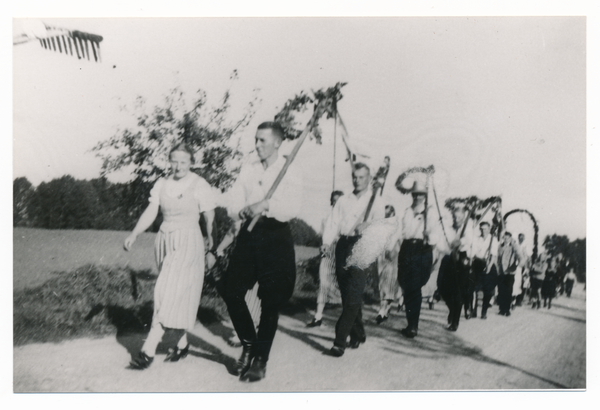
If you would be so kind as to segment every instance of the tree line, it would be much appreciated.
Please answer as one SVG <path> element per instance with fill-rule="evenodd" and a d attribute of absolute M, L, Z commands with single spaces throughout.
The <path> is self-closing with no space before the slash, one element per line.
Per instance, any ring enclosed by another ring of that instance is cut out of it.
<path fill-rule="evenodd" d="M 149 194 L 153 184 L 137 179 L 127 183 L 112 183 L 103 177 L 89 180 L 78 180 L 71 176 L 65 176 L 44 182 L 35 188 L 25 177 L 16 178 L 13 182 L 13 227 L 29 227 L 47 229 L 76 229 L 129 231 L 133 229 L 139 217 L 147 205 Z M 320 246 L 321 239 L 314 229 L 303 220 L 297 218 L 291 221 L 292 234 L 297 245 L 310 246 Z M 215 239 L 219 241 L 232 224 L 225 209 L 218 207 L 216 211 L 215 223 L 216 223 Z M 159 215 L 150 230 L 157 233 L 162 221 L 162 216 Z"/>

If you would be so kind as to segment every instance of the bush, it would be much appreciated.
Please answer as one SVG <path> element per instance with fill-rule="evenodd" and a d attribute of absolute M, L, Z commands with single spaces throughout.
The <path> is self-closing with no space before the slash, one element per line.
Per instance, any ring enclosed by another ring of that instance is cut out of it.
<path fill-rule="evenodd" d="M 321 246 L 322 240 L 320 236 L 316 232 L 313 228 L 304 221 L 297 218 L 295 218 L 290 221 L 290 228 L 294 242 L 294 244 L 303 246 L 316 247 Z"/>
<path fill-rule="evenodd" d="M 135 271 L 131 269 L 88 265 L 70 272 L 58 273 L 41 286 L 14 291 L 14 309 L 13 313 L 14 327 L 14 345 L 20 345 L 36 342 L 56 342 L 76 337 L 90 337 L 114 334 L 119 331 L 142 332 L 148 331 L 151 322 L 153 309 L 153 292 L 156 276 L 147 271 Z M 208 309 L 217 316 L 225 314 L 226 310 L 223 302 L 214 296 L 214 292 L 207 292 L 202 299 L 199 313 Z"/>

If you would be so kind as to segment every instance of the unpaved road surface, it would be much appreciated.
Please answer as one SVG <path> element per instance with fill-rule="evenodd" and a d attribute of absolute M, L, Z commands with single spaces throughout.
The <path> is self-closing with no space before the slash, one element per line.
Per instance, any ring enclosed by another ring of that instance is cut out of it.
<path fill-rule="evenodd" d="M 240 348 L 230 347 L 225 341 L 232 333 L 230 324 L 215 323 L 206 327 L 199 323 L 189 337 L 192 346 L 191 355 L 179 363 L 164 363 L 160 352 L 151 367 L 143 372 L 127 369 L 131 354 L 141 347 L 144 335 L 124 334 L 98 339 L 79 339 L 56 344 L 33 344 L 14 348 L 14 392 L 265 392 L 288 391 L 370 391 L 409 390 L 586 389 L 586 309 L 585 292 L 579 284 L 571 298 L 559 297 L 551 309 L 532 310 L 529 306 L 518 307 L 509 318 L 497 315 L 497 306 L 490 309 L 487 320 L 476 319 L 462 320 L 457 333 L 444 330 L 447 311 L 442 302 L 429 311 L 424 303 L 418 337 L 412 340 L 403 338 L 398 331 L 406 325 L 403 312 L 393 312 L 390 320 L 378 326 L 373 322 L 377 309 L 370 305 L 364 310 L 368 340 L 357 350 L 348 349 L 343 357 L 335 359 L 321 354 L 332 346 L 335 322 L 340 312 L 339 306 L 326 310 L 326 326 L 316 329 L 307 329 L 304 325 L 311 315 L 301 309 L 282 313 L 265 380 L 255 383 L 242 383 L 228 372 L 240 353 Z"/>

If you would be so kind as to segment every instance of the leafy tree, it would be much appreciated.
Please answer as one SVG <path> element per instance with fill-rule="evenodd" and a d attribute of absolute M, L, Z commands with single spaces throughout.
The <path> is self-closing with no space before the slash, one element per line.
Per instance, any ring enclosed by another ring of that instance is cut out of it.
<path fill-rule="evenodd" d="M 569 243 L 567 254 L 570 259 L 573 266 L 579 282 L 586 282 L 586 238 L 583 239 L 578 239 Z"/>
<path fill-rule="evenodd" d="M 98 216 L 101 212 L 100 200 L 92 184 L 88 181 L 75 180 L 72 176 L 64 176 L 46 183 L 41 183 L 34 192 L 30 201 L 33 220 L 36 227 L 51 229 L 95 229 Z"/>
<path fill-rule="evenodd" d="M 24 177 L 18 177 L 13 182 L 13 226 L 28 226 L 30 223 L 29 207 L 30 209 L 30 200 L 34 192 L 33 184 Z"/>
<path fill-rule="evenodd" d="M 231 184 L 238 172 L 241 155 L 239 148 L 239 136 L 254 116 L 258 98 L 256 93 L 239 118 L 231 120 L 231 93 L 227 89 L 218 106 L 209 108 L 205 92 L 199 89 L 190 103 L 185 93 L 178 87 L 171 90 L 162 103 L 149 110 L 143 97 L 137 97 L 134 114 L 136 121 L 136 126 L 120 130 L 112 137 L 96 145 L 93 150 L 103 161 L 102 176 L 131 166 L 137 183 L 153 182 L 159 177 L 168 174 L 168 152 L 175 143 L 181 141 L 188 143 L 196 151 L 196 161 L 194 171 L 205 178 L 210 184 L 223 190 Z M 236 69 L 230 77 L 233 82 L 238 78 Z"/>
<path fill-rule="evenodd" d="M 555 256 L 561 253 L 566 257 L 566 252 L 568 248 L 569 242 L 569 238 L 565 235 L 561 235 L 553 234 L 550 236 L 548 234 L 544 240 L 543 244 L 546 250 L 550 255 Z"/>

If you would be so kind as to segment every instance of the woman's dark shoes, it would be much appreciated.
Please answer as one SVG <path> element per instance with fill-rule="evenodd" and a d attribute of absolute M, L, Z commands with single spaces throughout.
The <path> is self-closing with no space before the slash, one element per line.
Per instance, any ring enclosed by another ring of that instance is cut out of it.
<path fill-rule="evenodd" d="M 190 345 L 188 343 L 183 349 L 179 349 L 178 347 L 173 348 L 169 348 L 168 352 L 164 360 L 166 362 L 176 362 L 188 356 L 189 350 Z"/>
<path fill-rule="evenodd" d="M 130 363 L 130 368 L 137 370 L 143 370 L 148 368 L 152 363 L 154 359 L 153 357 L 148 356 L 145 352 L 141 351 L 140 351 L 137 356 L 137 357 L 133 359 Z"/>
<path fill-rule="evenodd" d="M 319 319 L 313 318 L 311 322 L 307 323 L 306 326 L 308 328 L 316 327 L 320 327 L 322 324 L 322 319 Z"/>
<path fill-rule="evenodd" d="M 344 352 L 344 348 L 343 350 L 342 348 L 337 346 L 333 346 L 331 349 L 324 352 L 323 351 L 323 355 L 334 357 L 339 357 L 343 356 Z"/>
<path fill-rule="evenodd" d="M 236 363 L 233 369 L 232 374 L 238 376 L 243 376 L 249 369 L 251 365 L 253 356 L 252 354 L 252 350 L 251 346 L 245 345 L 244 344 L 242 353 L 240 357 Z"/>
<path fill-rule="evenodd" d="M 457 330 L 457 326 L 453 325 L 448 325 L 446 328 L 446 330 L 454 332 L 458 331 Z"/>
<path fill-rule="evenodd" d="M 378 325 L 387 320 L 388 320 L 389 317 L 387 315 L 383 316 L 379 314 L 378 314 L 375 320 L 377 324 Z"/>
<path fill-rule="evenodd" d="M 416 337 L 418 333 L 416 329 L 413 329 L 408 327 L 403 329 L 402 328 L 401 333 L 402 335 L 408 338 L 412 338 Z"/>
<path fill-rule="evenodd" d="M 255 357 L 250 367 L 247 372 L 246 372 L 240 376 L 240 381 L 249 382 L 255 382 L 264 379 L 266 375 L 266 365 L 267 361 L 260 357 Z"/>

